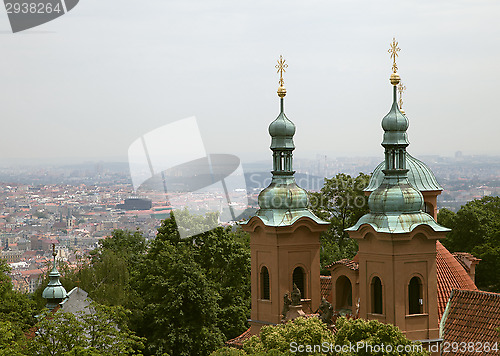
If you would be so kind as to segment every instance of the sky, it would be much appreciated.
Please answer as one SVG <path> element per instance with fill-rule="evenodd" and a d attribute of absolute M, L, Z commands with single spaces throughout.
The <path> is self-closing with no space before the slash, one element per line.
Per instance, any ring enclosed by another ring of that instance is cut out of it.
<path fill-rule="evenodd" d="M 383 156 L 381 120 L 391 107 L 392 89 L 389 80 L 392 64 L 388 50 L 393 37 L 399 42 L 398 70 L 406 87 L 403 106 L 410 121 L 408 151 L 415 155 L 452 155 L 459 150 L 466 154 L 500 155 L 498 108 L 500 69 L 500 2 L 493 0 L 450 1 L 436 0 L 393 1 L 351 0 L 224 1 L 220 0 L 81 0 L 74 9 L 62 17 L 33 29 L 13 34 L 5 10 L 0 10 L 0 45 L 2 50 L 0 74 L 0 116 L 3 128 L 0 143 L 0 163 L 11 162 L 64 160 L 77 163 L 84 160 L 127 161 L 128 147 L 141 136 L 164 125 L 195 115 L 207 153 L 235 154 L 244 161 L 270 160 L 268 126 L 279 114 L 278 76 L 274 65 L 281 54 L 289 66 L 283 78 L 288 92 L 285 102 L 286 115 L 297 125 L 295 157 Z M 175 154 L 176 146 L 166 144 L 167 150 Z"/>

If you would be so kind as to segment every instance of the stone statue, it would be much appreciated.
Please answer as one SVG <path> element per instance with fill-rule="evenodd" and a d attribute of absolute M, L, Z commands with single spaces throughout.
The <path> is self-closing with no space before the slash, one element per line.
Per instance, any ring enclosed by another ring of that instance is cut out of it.
<path fill-rule="evenodd" d="M 283 319 L 287 317 L 286 316 L 289 310 L 290 310 L 290 306 L 292 303 L 292 302 L 289 296 L 289 295 L 288 291 L 284 296 L 284 303 L 283 307 L 282 312 Z"/>
<path fill-rule="evenodd" d="M 319 310 L 321 313 L 320 317 L 321 321 L 329 325 L 331 325 L 332 324 L 333 308 L 331 304 L 323 297 L 321 303 L 319 307 Z"/>
<path fill-rule="evenodd" d="M 293 290 L 291 294 L 291 302 L 293 306 L 301 305 L 301 293 L 295 283 L 293 285 Z"/>

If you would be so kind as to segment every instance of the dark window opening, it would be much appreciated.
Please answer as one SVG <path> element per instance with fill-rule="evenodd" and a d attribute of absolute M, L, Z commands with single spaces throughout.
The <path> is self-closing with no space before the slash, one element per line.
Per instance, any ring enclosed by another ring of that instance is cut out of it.
<path fill-rule="evenodd" d="M 383 300 L 382 285 L 381 281 L 379 277 L 374 277 L 372 280 L 371 286 L 372 292 L 372 313 L 377 314 L 383 314 Z"/>
<path fill-rule="evenodd" d="M 418 277 L 413 277 L 410 281 L 408 288 L 409 304 L 409 314 L 421 314 L 423 309 L 422 288 L 422 283 Z"/>
<path fill-rule="evenodd" d="M 261 299 L 266 300 L 270 300 L 270 288 L 269 273 L 267 267 L 263 266 L 261 270 Z"/>
<path fill-rule="evenodd" d="M 337 279 L 335 289 L 336 287 L 336 309 L 339 310 L 344 309 L 348 309 L 352 311 L 352 285 L 349 279 L 345 276 L 341 276 Z"/>
<path fill-rule="evenodd" d="M 293 277 L 292 275 L 293 282 L 301 292 L 301 298 L 304 299 L 306 298 L 305 293 L 305 273 L 302 267 L 296 267 L 293 272 Z"/>

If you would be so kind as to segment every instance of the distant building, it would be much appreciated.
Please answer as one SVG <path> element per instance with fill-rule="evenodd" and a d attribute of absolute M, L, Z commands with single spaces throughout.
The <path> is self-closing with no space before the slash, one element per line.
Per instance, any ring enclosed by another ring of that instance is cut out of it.
<path fill-rule="evenodd" d="M 150 199 L 138 198 L 126 198 L 123 204 L 117 204 L 116 207 L 117 209 L 128 210 L 150 210 L 152 207 L 152 202 Z"/>

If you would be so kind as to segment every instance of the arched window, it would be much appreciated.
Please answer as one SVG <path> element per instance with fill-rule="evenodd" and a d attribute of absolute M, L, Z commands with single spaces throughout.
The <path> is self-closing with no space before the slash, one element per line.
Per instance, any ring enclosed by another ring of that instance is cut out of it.
<path fill-rule="evenodd" d="M 335 285 L 336 297 L 336 303 L 335 307 L 337 310 L 344 309 L 352 309 L 352 286 L 350 280 L 345 276 L 340 276 L 337 280 Z"/>
<path fill-rule="evenodd" d="M 421 314 L 423 311 L 422 287 L 421 279 L 417 277 L 413 277 L 410 281 L 408 286 L 409 308 L 409 314 Z"/>
<path fill-rule="evenodd" d="M 377 314 L 383 314 L 383 296 L 382 285 L 381 281 L 379 277 L 374 277 L 372 280 L 371 284 L 372 302 L 372 313 Z"/>
<path fill-rule="evenodd" d="M 293 272 L 293 274 L 292 278 L 293 282 L 292 287 L 294 283 L 297 286 L 301 293 L 301 298 L 306 298 L 305 293 L 305 273 L 303 268 L 301 267 L 296 267 Z"/>
<path fill-rule="evenodd" d="M 261 299 L 266 300 L 270 300 L 270 286 L 269 273 L 267 267 L 263 266 L 261 269 L 260 277 L 261 281 Z"/>

